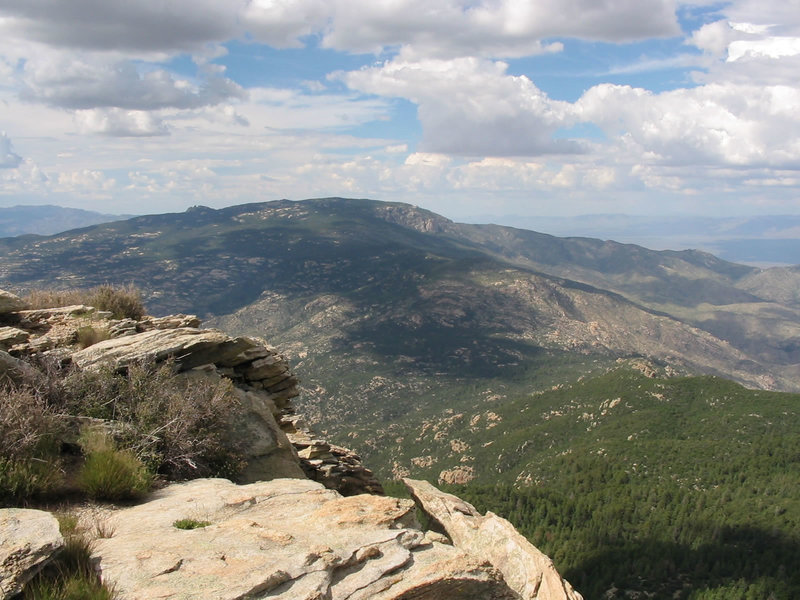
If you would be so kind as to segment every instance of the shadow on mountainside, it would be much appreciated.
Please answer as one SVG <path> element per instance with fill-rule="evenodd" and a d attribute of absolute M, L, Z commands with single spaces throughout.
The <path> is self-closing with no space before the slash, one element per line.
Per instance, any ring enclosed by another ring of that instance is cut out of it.
<path fill-rule="evenodd" d="M 692 598 L 738 600 L 752 599 L 788 600 L 799 597 L 800 589 L 800 540 L 776 531 L 769 532 L 756 526 L 708 526 L 713 542 L 698 545 L 666 542 L 650 538 L 618 544 L 608 540 L 608 545 L 564 572 L 564 577 L 589 600 L 626 598 L 625 590 L 647 591 L 649 598 L 656 600 Z M 616 593 L 608 592 L 616 587 Z"/>

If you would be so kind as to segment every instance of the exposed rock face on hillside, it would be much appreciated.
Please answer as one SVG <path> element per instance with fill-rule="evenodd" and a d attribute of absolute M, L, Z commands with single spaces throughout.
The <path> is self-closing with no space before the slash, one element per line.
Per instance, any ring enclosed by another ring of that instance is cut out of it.
<path fill-rule="evenodd" d="M 209 479 L 171 486 L 154 494 L 147 503 L 111 514 L 104 523 L 115 535 L 97 542 L 94 552 L 103 578 L 114 585 L 122 600 L 147 599 L 159 597 L 232 599 L 247 598 L 279 598 L 289 600 L 339 600 L 462 599 L 511 600 L 519 597 L 491 562 L 438 535 L 427 535 L 416 525 L 413 501 L 370 495 L 343 497 L 317 483 L 303 480 L 276 480 L 238 487 L 225 480 Z M 210 525 L 189 531 L 177 529 L 172 523 L 185 517 L 206 521 Z"/>
<path fill-rule="evenodd" d="M 483 516 L 478 513 L 473 506 L 450 494 L 443 493 L 427 482 L 404 479 L 404 483 L 424 512 L 443 528 L 456 547 L 486 559 L 502 573 L 507 583 L 524 600 L 581 600 L 581 596 L 559 575 L 550 559 L 531 544 L 506 520 L 490 512 Z"/>

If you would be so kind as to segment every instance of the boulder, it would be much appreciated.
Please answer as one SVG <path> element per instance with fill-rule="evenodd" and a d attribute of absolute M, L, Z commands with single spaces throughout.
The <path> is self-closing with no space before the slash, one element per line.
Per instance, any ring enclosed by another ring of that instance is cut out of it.
<path fill-rule="evenodd" d="M 24 301 L 16 295 L 0 289 L 0 315 L 19 311 L 25 309 L 26 305 Z"/>
<path fill-rule="evenodd" d="M 185 327 L 170 329 L 156 329 L 103 341 L 77 352 L 73 356 L 73 362 L 82 368 L 89 368 L 103 363 L 112 362 L 121 367 L 133 362 L 151 360 L 160 361 L 173 356 L 181 369 L 185 370 L 210 363 L 218 363 L 229 359 L 257 345 L 254 341 L 243 337 L 233 338 L 217 330 L 205 330 Z"/>
<path fill-rule="evenodd" d="M 305 477 L 300 465 L 296 450 L 277 422 L 274 415 L 275 407 L 265 392 L 249 392 L 237 388 L 235 391 L 239 399 L 241 408 L 231 428 L 232 435 L 239 439 L 246 440 L 246 456 L 247 464 L 240 477 L 243 482 L 252 482 L 286 477 L 301 478 Z"/>
<path fill-rule="evenodd" d="M 37 371 L 27 363 L 14 357 L 0 349 L 0 383 L 9 380 L 14 383 L 18 383 L 25 380 L 31 380 L 36 377 Z"/>
<path fill-rule="evenodd" d="M 0 327 L 0 349 L 10 349 L 13 345 L 25 342 L 29 339 L 30 335 L 28 332 L 14 327 Z"/>
<path fill-rule="evenodd" d="M 0 509 L 0 597 L 4 600 L 11 598 L 20 593 L 22 586 L 36 574 L 65 543 L 59 531 L 58 521 L 49 513 L 43 511 L 14 508 Z"/>
<path fill-rule="evenodd" d="M 96 541 L 92 554 L 103 580 L 114 586 L 120 600 L 212 598 L 218 600 L 261 598 L 292 600 L 392 600 L 411 599 L 424 600 L 455 599 L 511 600 L 519 597 L 509 589 L 499 572 L 484 560 L 452 546 L 433 541 L 416 527 L 414 504 L 409 500 L 367 495 L 345 498 L 313 481 L 288 479 L 237 486 L 223 479 L 206 479 L 169 486 L 153 494 L 146 503 L 111 513 L 104 523 L 113 536 Z M 180 519 L 194 519 L 208 524 L 190 531 L 174 527 Z"/>
<path fill-rule="evenodd" d="M 403 482 L 422 510 L 441 526 L 456 547 L 476 556 L 484 557 L 501 572 L 509 586 L 524 600 L 582 600 L 582 596 L 557 572 L 551 559 L 531 544 L 506 520 L 490 512 L 483 516 L 471 505 L 457 497 L 440 491 L 428 482 L 405 478 Z"/>

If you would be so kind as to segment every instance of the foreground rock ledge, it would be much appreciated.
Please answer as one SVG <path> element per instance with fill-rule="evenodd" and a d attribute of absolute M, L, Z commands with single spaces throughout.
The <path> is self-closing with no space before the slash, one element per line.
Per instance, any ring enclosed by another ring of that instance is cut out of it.
<path fill-rule="evenodd" d="M 466 599 L 508 600 L 520 598 L 490 563 L 455 546 L 432 540 L 445 538 L 421 532 L 415 520 L 413 501 L 370 495 L 346 497 L 309 480 L 281 479 L 239 486 L 222 479 L 204 479 L 170 486 L 153 494 L 147 503 L 108 514 L 103 527 L 114 535 L 96 542 L 93 553 L 103 580 L 114 586 L 121 600 L 143 600 L 152 598 L 227 600 L 250 598 L 278 598 L 288 600 L 415 600 Z M 211 523 L 195 530 L 181 530 L 173 524 L 183 518 Z"/>
<path fill-rule="evenodd" d="M 509 586 L 524 600 L 582 600 L 582 596 L 574 590 L 570 584 L 561 577 L 554 567 L 552 560 L 531 544 L 506 520 L 490 512 L 482 517 L 473 506 L 453 495 L 442 492 L 426 481 L 403 479 L 404 483 L 423 511 L 442 527 L 455 546 L 476 556 L 484 557 L 501 572 Z"/>
<path fill-rule="evenodd" d="M 49 513 L 37 510 L 14 508 L 0 509 L 0 598 L 10 598 L 21 592 L 22 586 L 36 574 L 52 557 L 54 553 L 63 547 L 64 541 L 59 531 L 58 521 Z"/>

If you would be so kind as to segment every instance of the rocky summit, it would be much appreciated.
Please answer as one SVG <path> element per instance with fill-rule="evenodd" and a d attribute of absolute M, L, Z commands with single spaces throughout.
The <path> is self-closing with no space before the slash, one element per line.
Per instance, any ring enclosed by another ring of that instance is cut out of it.
<path fill-rule="evenodd" d="M 407 480 L 406 485 L 442 532 L 424 531 L 417 521 L 414 501 L 385 497 L 377 480 L 353 452 L 323 440 L 304 427 L 290 400 L 298 395 L 297 381 L 281 354 L 262 340 L 199 328 L 198 318 L 188 315 L 114 320 L 109 313 L 84 305 L 30 311 L 14 294 L 0 293 L 7 301 L 1 324 L 8 330 L 0 357 L 0 378 L 24 378 L 31 356 L 44 356 L 86 371 L 109 365 L 121 371 L 137 361 L 174 361 L 177 377 L 229 379 L 243 408 L 230 430 L 244 445 L 247 464 L 238 483 L 223 479 L 201 479 L 164 486 L 134 506 L 91 505 L 81 510 L 82 525 L 101 534 L 92 546 L 92 557 L 98 576 L 112 587 L 121 600 L 172 598 L 238 599 L 242 598 L 329 599 L 505 599 L 580 600 L 581 596 L 556 573 L 551 561 L 522 538 L 507 521 L 490 514 L 482 517 L 473 507 L 422 482 Z M 12 599 L 64 544 L 55 519 L 45 511 L 0 509 L 0 598 Z M 83 348 L 77 343 L 81 328 L 104 331 L 107 338 Z"/>

